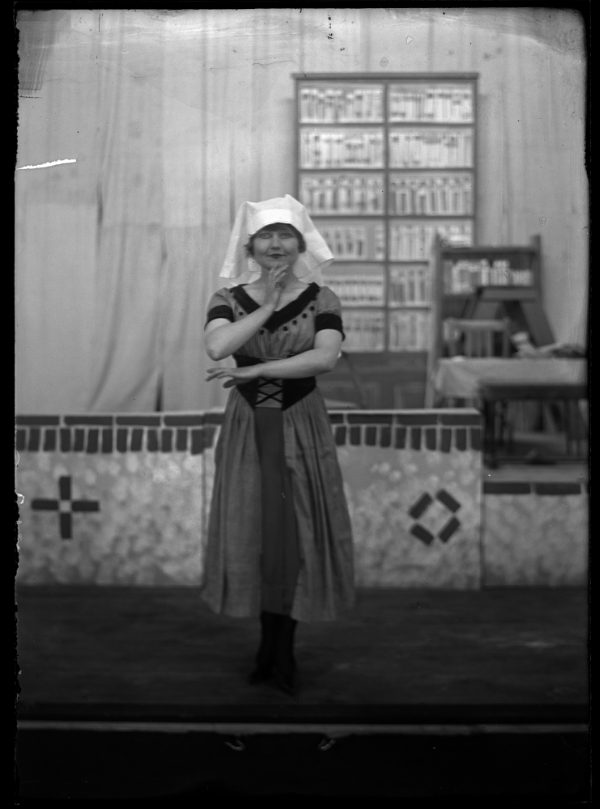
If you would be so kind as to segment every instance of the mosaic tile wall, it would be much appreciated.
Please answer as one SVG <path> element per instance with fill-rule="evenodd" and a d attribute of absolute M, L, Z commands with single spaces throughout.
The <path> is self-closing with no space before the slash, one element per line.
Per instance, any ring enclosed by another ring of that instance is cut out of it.
<path fill-rule="evenodd" d="M 480 585 L 481 477 L 481 420 L 476 412 L 414 411 L 384 416 L 380 414 L 347 414 L 344 424 L 333 426 L 354 530 L 357 585 L 380 586 L 474 588 Z"/>
<path fill-rule="evenodd" d="M 23 583 L 170 584 L 196 585 L 202 572 L 204 533 L 214 471 L 214 447 L 222 417 L 220 413 L 137 416 L 20 416 L 17 420 L 17 486 L 21 499 L 18 580 Z M 330 412 L 354 528 L 357 585 L 474 588 L 481 584 L 481 417 L 474 411 Z"/>
<path fill-rule="evenodd" d="M 588 493 L 586 484 L 561 482 L 527 483 L 498 483 L 484 483 L 483 540 L 483 586 L 586 586 L 588 579 Z"/>
<path fill-rule="evenodd" d="M 330 412 L 354 530 L 357 585 L 370 586 L 468 588 L 483 586 L 558 586 L 586 584 L 588 567 L 588 494 L 586 484 L 557 482 L 486 482 L 482 485 L 480 416 L 474 411 Z M 20 497 L 19 581 L 23 583 L 169 584 L 196 585 L 201 576 L 206 522 L 214 472 L 214 449 L 222 418 L 220 413 L 137 416 L 20 416 L 17 420 L 17 487 Z"/>

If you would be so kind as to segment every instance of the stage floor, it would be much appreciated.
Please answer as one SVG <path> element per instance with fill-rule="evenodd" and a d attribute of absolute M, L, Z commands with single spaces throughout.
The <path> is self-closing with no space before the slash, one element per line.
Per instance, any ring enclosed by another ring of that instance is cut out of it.
<path fill-rule="evenodd" d="M 298 625 L 297 658 L 301 674 L 301 692 L 293 699 L 266 685 L 250 687 L 245 682 L 259 638 L 257 621 L 216 617 L 200 602 L 196 588 L 91 587 L 53 585 L 17 588 L 20 681 L 19 716 L 21 720 L 143 721 L 174 722 L 361 723 L 366 724 L 476 722 L 586 722 L 588 685 L 587 618 L 588 593 L 579 589 L 508 588 L 471 591 L 372 589 L 358 591 L 356 609 L 337 623 Z"/>

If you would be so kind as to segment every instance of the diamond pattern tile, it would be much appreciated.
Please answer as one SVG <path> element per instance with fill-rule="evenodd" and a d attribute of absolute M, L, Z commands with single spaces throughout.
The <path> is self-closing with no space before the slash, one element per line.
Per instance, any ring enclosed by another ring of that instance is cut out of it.
<path fill-rule="evenodd" d="M 449 493 L 442 488 L 434 497 L 427 492 L 423 493 L 411 507 L 408 512 L 414 521 L 410 533 L 425 544 L 429 545 L 437 538 L 446 544 L 460 527 L 460 522 L 455 515 L 462 505 Z"/>

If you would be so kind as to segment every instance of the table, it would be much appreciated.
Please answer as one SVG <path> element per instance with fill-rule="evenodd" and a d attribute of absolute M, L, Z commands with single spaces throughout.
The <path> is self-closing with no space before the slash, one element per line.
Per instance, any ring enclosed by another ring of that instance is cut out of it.
<path fill-rule="evenodd" d="M 498 403 L 516 400 L 563 401 L 568 408 L 568 403 L 577 400 L 587 400 L 587 364 L 585 359 L 565 358 L 485 358 L 481 359 L 454 358 L 439 360 L 434 370 L 432 382 L 436 392 L 445 399 L 454 398 L 480 400 L 484 414 L 486 445 L 494 459 L 496 447 L 494 425 Z M 568 417 L 566 435 L 568 453 L 572 437 L 570 433 L 570 419 Z"/>

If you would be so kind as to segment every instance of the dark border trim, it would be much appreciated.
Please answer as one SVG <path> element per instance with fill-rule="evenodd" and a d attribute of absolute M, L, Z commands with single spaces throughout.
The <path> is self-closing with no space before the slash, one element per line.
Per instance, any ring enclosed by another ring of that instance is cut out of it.
<path fill-rule="evenodd" d="M 493 494 L 497 495 L 504 494 L 515 494 L 520 495 L 532 493 L 532 487 L 530 483 L 526 482 L 488 481 L 484 481 L 483 486 L 483 494 Z"/>
<path fill-rule="evenodd" d="M 587 489 L 587 483 L 581 483 L 554 481 L 539 482 L 509 481 L 483 481 L 483 491 L 484 495 L 491 495 L 512 494 L 516 495 L 531 494 L 546 496 L 577 495 L 582 495 L 586 493 Z"/>

